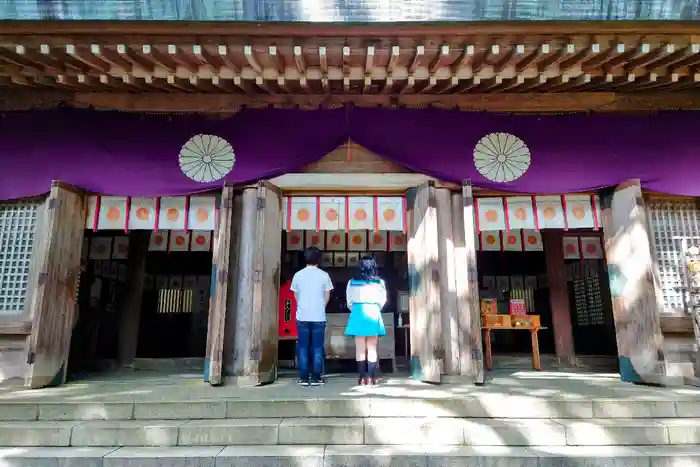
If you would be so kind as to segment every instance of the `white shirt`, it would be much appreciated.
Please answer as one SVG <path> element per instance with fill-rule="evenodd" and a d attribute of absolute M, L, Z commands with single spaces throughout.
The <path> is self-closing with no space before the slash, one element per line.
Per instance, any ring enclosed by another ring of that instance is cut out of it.
<path fill-rule="evenodd" d="M 369 282 L 364 281 L 350 280 L 347 285 L 346 290 L 346 300 L 348 308 L 351 308 L 354 303 L 374 304 L 378 305 L 380 309 L 383 308 L 387 301 L 387 294 L 385 284 L 383 280 L 376 282 Z"/>
<path fill-rule="evenodd" d="M 296 318 L 298 321 L 319 322 L 325 322 L 326 318 L 325 307 L 326 307 L 325 296 L 325 292 L 333 290 L 333 285 L 331 279 L 328 273 L 316 267 L 308 266 L 297 272 L 293 277 L 291 286 L 291 290 L 296 294 L 297 302 L 297 311 Z"/>

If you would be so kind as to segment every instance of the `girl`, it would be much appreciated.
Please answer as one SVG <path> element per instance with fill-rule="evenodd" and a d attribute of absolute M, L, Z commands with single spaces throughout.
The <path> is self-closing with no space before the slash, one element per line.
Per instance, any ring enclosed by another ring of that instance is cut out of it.
<path fill-rule="evenodd" d="M 377 349 L 379 336 L 386 334 L 381 312 L 387 300 L 387 296 L 385 282 L 378 276 L 375 258 L 367 256 L 360 259 L 358 275 L 348 282 L 346 290 L 347 307 L 351 312 L 345 332 L 346 336 L 354 336 L 356 345 L 356 359 L 358 367 L 359 376 L 358 385 L 377 385 L 378 356 Z"/>

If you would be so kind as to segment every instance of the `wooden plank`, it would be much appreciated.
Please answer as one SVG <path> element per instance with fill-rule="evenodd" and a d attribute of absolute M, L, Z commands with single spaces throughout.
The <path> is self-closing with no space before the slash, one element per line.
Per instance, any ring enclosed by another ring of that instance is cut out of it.
<path fill-rule="evenodd" d="M 207 355 L 205 359 L 205 380 L 212 385 L 218 385 L 222 383 L 223 377 L 224 355 L 224 341 L 227 313 L 229 273 L 229 265 L 231 241 L 231 228 L 233 213 L 233 202 L 234 190 L 232 186 L 224 185 L 221 195 L 218 224 L 214 233 L 213 258 L 211 286 L 211 300 L 208 329 L 207 344 Z"/>
<path fill-rule="evenodd" d="M 651 249 L 651 239 L 639 180 L 633 179 L 618 186 L 611 192 L 603 193 L 601 197 L 601 215 L 604 234 L 608 273 L 611 291 L 621 377 L 623 381 L 657 384 L 667 382 L 667 375 L 657 298 L 657 288 L 658 280 L 654 280 L 654 271 Z"/>
<path fill-rule="evenodd" d="M 224 355 L 223 359 L 224 367 L 224 376 L 233 375 L 234 341 L 236 333 L 236 310 L 237 302 L 240 247 L 240 235 L 242 208 L 242 197 L 240 193 L 235 193 L 233 200 L 233 209 L 231 231 L 231 242 L 229 258 L 229 267 L 228 288 L 224 337 Z"/>
<path fill-rule="evenodd" d="M 477 264 L 474 207 L 472 188 L 470 181 L 464 181 L 462 188 L 461 199 L 462 215 L 458 217 L 462 219 L 466 266 L 465 282 L 465 289 L 459 303 L 460 313 L 460 321 L 462 325 L 463 339 L 468 339 L 469 345 L 464 347 L 472 354 L 460 361 L 466 367 L 460 371 L 462 375 L 470 371 L 475 384 L 483 384 L 485 380 L 481 323 L 478 290 L 478 277 Z"/>
<path fill-rule="evenodd" d="M 72 329 L 77 317 L 77 286 L 80 273 L 80 261 L 85 218 L 85 197 L 54 181 L 46 206 L 43 228 L 46 232 L 40 251 L 40 255 L 36 257 L 37 274 L 31 278 L 37 281 L 30 305 L 33 327 L 29 338 L 28 355 L 29 369 L 25 385 L 35 388 L 62 384 L 65 380 Z"/>
<path fill-rule="evenodd" d="M 0 321 L 0 335 L 30 335 L 32 327 L 32 322 L 23 320 L 12 321 L 8 320 L 9 321 Z"/>
<path fill-rule="evenodd" d="M 445 352 L 443 373 L 447 375 L 458 375 L 460 370 L 460 347 L 459 343 L 460 325 L 458 311 L 455 266 L 455 244 L 453 228 L 452 197 L 450 191 L 445 188 L 435 188 L 436 211 L 437 221 L 439 286 L 440 294 L 440 310 L 442 325 L 442 345 Z"/>
<path fill-rule="evenodd" d="M 552 311 L 552 325 L 555 343 L 555 352 L 558 360 L 570 364 L 574 364 L 574 349 L 572 324 L 563 247 L 563 230 L 547 230 L 541 231 L 545 254 L 546 268 L 549 285 L 549 293 L 550 307 Z"/>
<path fill-rule="evenodd" d="M 146 262 L 151 231 L 132 231 L 129 236 L 129 248 L 127 264 L 129 277 L 126 284 L 125 299 L 121 306 L 119 317 L 118 348 L 118 364 L 128 366 L 132 365 L 137 351 L 143 292 L 146 270 Z M 157 336 L 152 336 L 157 340 Z"/>
<path fill-rule="evenodd" d="M 440 294 L 439 285 L 437 217 L 435 195 L 435 189 L 432 183 L 426 183 L 415 188 L 415 196 L 410 196 L 412 203 L 412 222 L 408 245 L 409 286 L 410 290 L 409 305 L 411 312 L 412 353 L 411 362 L 413 376 L 423 381 L 437 383 L 441 382 L 441 372 L 443 364 L 444 352 L 442 340 L 442 321 L 440 311 Z"/>

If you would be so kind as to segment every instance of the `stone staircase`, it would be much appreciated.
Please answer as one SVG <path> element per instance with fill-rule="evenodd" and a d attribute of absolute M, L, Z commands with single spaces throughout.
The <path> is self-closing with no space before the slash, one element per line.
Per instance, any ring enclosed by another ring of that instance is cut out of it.
<path fill-rule="evenodd" d="M 114 400 L 0 402 L 0 447 L 0 467 L 215 466 L 315 467 L 344 466 L 477 466 L 484 467 L 653 466 L 700 467 L 700 399 L 693 397 L 626 399 L 562 399 L 503 394 L 458 394 L 436 398 L 405 398 L 378 393 L 316 397 L 309 387 L 304 398 L 295 397 L 257 398 L 247 397 L 201 400 Z"/>

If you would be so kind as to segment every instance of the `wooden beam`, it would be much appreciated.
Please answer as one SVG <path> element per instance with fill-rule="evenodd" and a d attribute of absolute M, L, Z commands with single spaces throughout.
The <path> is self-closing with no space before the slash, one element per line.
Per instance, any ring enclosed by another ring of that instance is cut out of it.
<path fill-rule="evenodd" d="M 459 323 L 457 304 L 453 228 L 452 202 L 450 190 L 443 188 L 435 188 L 436 211 L 437 219 L 438 261 L 440 300 L 440 313 L 442 321 L 442 344 L 445 352 L 444 363 L 444 374 L 451 376 L 458 375 L 460 370 Z"/>
<path fill-rule="evenodd" d="M 32 325 L 31 321 L 20 320 L 12 321 L 8 320 L 6 321 L 0 321 L 0 335 L 28 335 L 31 333 Z"/>
<path fill-rule="evenodd" d="M 132 365 L 137 351 L 143 294 L 143 290 L 146 272 L 146 262 L 151 233 L 147 231 L 133 231 L 129 236 L 129 248 L 127 264 L 128 272 L 128 278 L 124 295 L 125 299 L 119 313 L 118 350 L 118 361 L 120 365 L 125 366 Z M 157 340 L 157 335 L 151 337 Z"/>
<path fill-rule="evenodd" d="M 563 231 L 559 230 L 542 230 L 542 237 L 546 259 L 546 267 L 549 286 L 550 305 L 552 316 L 552 322 L 555 345 L 555 350 L 558 360 L 568 364 L 574 364 L 574 349 L 572 324 L 563 247 L 562 243 Z"/>

